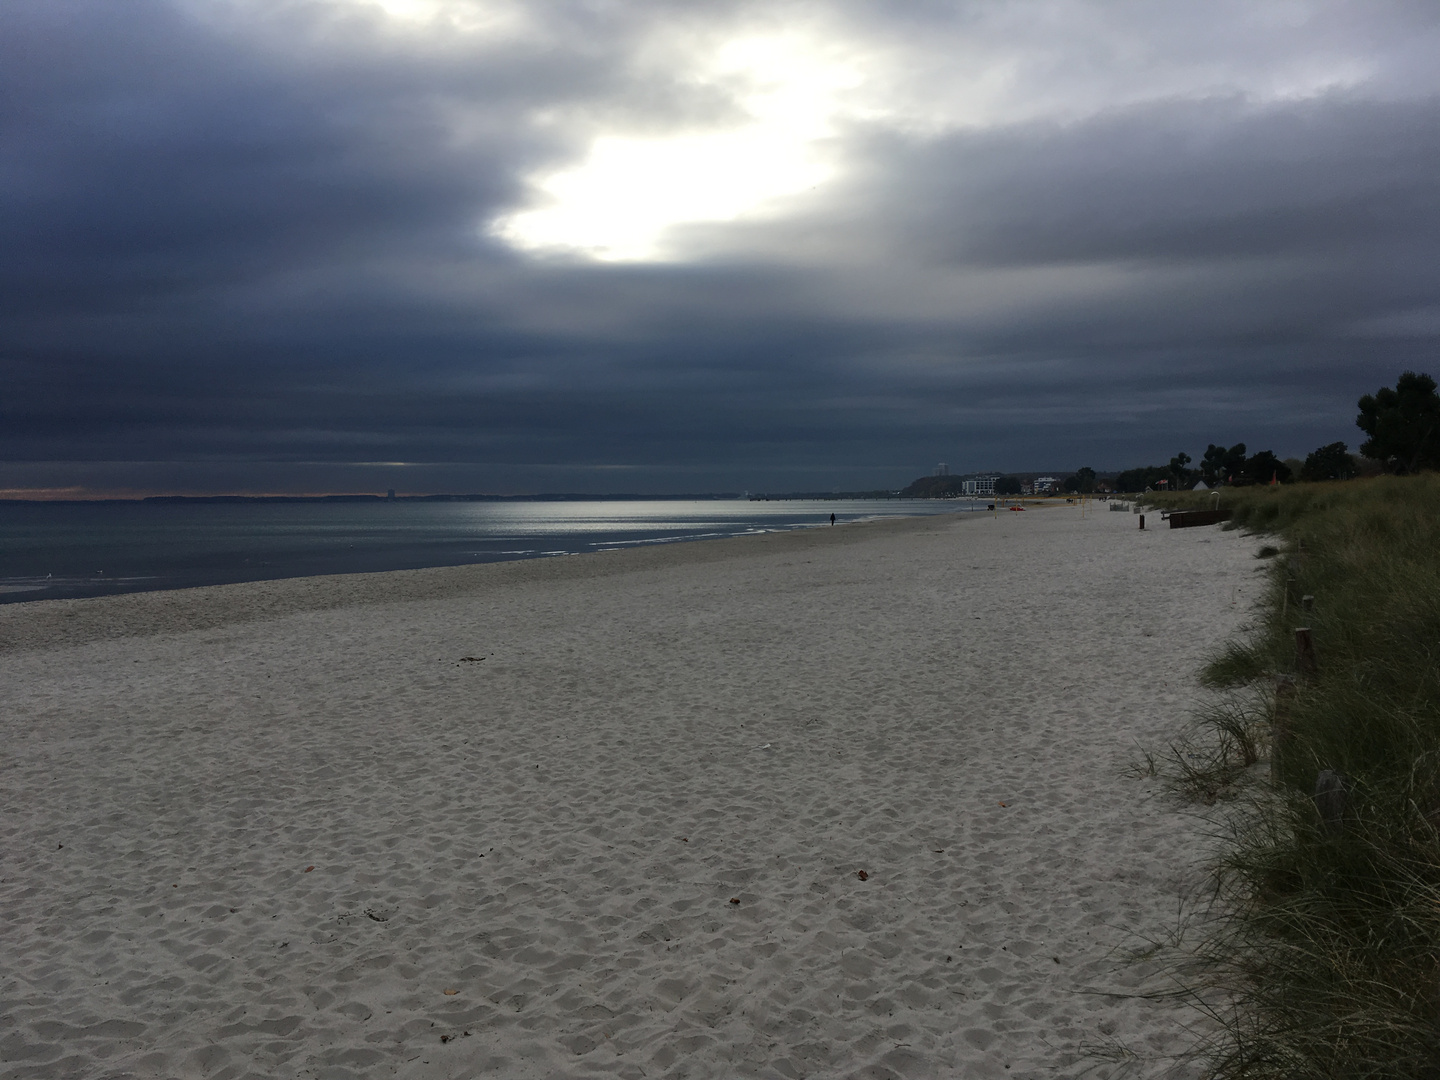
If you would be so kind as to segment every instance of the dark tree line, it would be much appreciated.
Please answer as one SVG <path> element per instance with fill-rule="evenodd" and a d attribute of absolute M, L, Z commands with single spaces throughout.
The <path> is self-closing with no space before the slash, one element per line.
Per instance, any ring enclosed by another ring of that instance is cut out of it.
<path fill-rule="evenodd" d="M 1186 452 L 1178 452 L 1167 464 L 1140 467 L 1119 473 L 1112 487 L 1119 492 L 1139 492 L 1149 489 L 1185 490 L 1202 480 L 1208 487 L 1354 479 L 1363 467 L 1342 440 L 1314 449 L 1296 469 L 1268 449 L 1250 454 L 1245 442 L 1227 446 L 1209 443 L 1197 466 Z M 1400 376 L 1394 388 L 1384 387 L 1359 399 L 1356 423 L 1368 438 L 1358 447 L 1370 470 L 1403 474 L 1440 468 L 1440 398 L 1436 381 L 1426 374 L 1407 371 Z M 952 497 L 961 493 L 963 480 L 957 476 L 919 478 L 900 494 L 909 497 Z M 1061 483 L 1065 493 L 1093 493 L 1101 485 L 1095 469 L 1083 466 Z M 1019 495 L 1023 489 L 1020 477 L 1004 476 L 996 479 L 996 495 Z"/>
<path fill-rule="evenodd" d="M 1244 442 L 1229 446 L 1209 444 L 1197 468 L 1189 468 L 1192 459 L 1182 451 L 1167 464 L 1138 468 L 1119 473 L 1115 486 L 1117 491 L 1139 491 L 1163 488 L 1174 490 L 1189 488 L 1202 480 L 1208 487 L 1229 486 L 1350 479 L 1358 475 L 1361 467 L 1344 442 L 1333 442 L 1311 452 L 1297 472 L 1268 449 L 1248 456 Z M 1427 375 L 1405 371 L 1394 386 L 1359 398 L 1357 424 L 1369 438 L 1359 447 L 1361 455 L 1375 463 L 1370 467 L 1401 474 L 1440 468 L 1440 397 L 1435 380 Z"/>
<path fill-rule="evenodd" d="M 1192 458 L 1182 451 L 1173 457 L 1168 465 L 1143 467 L 1122 472 L 1117 478 L 1115 486 L 1118 491 L 1141 491 L 1148 489 L 1185 490 L 1202 481 L 1209 487 L 1234 486 L 1290 482 L 1295 478 L 1293 469 L 1269 449 L 1247 456 L 1247 447 L 1243 442 L 1228 447 L 1211 443 L 1202 457 L 1199 468 L 1189 468 Z"/>
<path fill-rule="evenodd" d="M 957 497 L 962 493 L 964 480 L 961 476 L 924 476 L 914 481 L 898 494 L 903 498 L 950 498 Z"/>

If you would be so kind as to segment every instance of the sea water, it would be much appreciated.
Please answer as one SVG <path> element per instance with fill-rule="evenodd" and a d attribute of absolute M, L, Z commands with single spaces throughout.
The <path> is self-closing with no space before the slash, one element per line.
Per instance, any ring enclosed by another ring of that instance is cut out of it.
<path fill-rule="evenodd" d="M 599 552 L 625 547 L 824 526 L 833 514 L 838 522 L 966 510 L 970 503 L 932 500 L 708 500 L 425 502 L 400 499 L 362 502 L 237 502 L 0 503 L 0 603 L 174 588 L 313 575 L 371 572 Z"/>

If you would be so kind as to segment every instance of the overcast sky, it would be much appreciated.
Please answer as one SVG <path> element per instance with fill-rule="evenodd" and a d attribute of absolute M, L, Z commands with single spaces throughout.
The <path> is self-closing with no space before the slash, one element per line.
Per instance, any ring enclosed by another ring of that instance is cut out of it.
<path fill-rule="evenodd" d="M 1125 468 L 1233 441 L 1297 456 L 1336 439 L 1358 444 L 1354 402 L 1410 367 L 1440 375 L 1440 3 L 1060 0 L 742 3 L 719 0 L 5 0 L 0 6 L 0 491 L 672 491 L 898 487 L 945 460 L 953 471 Z"/>

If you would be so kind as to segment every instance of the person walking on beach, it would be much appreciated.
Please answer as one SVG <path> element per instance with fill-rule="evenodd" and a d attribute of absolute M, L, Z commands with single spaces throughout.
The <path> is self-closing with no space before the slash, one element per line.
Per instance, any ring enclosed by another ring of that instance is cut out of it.
<path fill-rule="evenodd" d="M 833 526 L 836 522 L 836 518 L 834 513 L 832 512 L 830 516 L 830 525 Z"/>

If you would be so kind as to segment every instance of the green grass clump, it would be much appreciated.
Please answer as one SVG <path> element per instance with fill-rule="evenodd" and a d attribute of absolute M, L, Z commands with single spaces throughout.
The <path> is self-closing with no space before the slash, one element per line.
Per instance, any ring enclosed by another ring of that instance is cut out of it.
<path fill-rule="evenodd" d="M 1200 676 L 1202 684 L 1216 688 L 1232 688 L 1246 686 L 1266 676 L 1272 669 L 1271 658 L 1247 643 L 1232 641 L 1226 643 L 1220 654 L 1213 658 L 1202 671 Z"/>
<path fill-rule="evenodd" d="M 1234 838 L 1220 872 L 1224 913 L 1201 953 L 1216 984 L 1228 991 L 1223 1037 L 1210 1047 L 1212 1076 L 1219 1078 L 1406 1078 L 1440 1080 L 1440 476 L 1428 475 L 1221 491 L 1221 504 L 1233 512 L 1228 526 L 1274 535 L 1280 547 L 1268 565 L 1268 589 L 1253 636 L 1225 647 L 1201 675 L 1210 686 L 1231 688 L 1232 704 L 1216 709 L 1213 726 L 1228 758 L 1253 758 L 1255 701 L 1262 701 L 1276 725 L 1271 743 L 1272 783 L 1245 812 L 1237 812 Z M 1315 787 L 1322 769 L 1343 775 L 1344 801 L 1322 815 Z M 1319 666 L 1311 677 L 1297 664 L 1296 627 L 1309 626 Z M 1153 504 L 1174 508 L 1212 505 L 1212 494 L 1157 496 Z M 1294 693 L 1275 690 L 1282 675 L 1295 676 Z"/>

